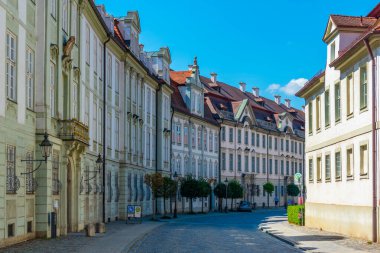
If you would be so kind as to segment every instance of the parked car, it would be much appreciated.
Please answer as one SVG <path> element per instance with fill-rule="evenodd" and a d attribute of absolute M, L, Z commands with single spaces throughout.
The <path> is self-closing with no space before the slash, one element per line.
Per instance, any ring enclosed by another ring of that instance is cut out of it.
<path fill-rule="evenodd" d="M 237 207 L 237 211 L 242 212 L 251 212 L 252 210 L 252 206 L 250 202 L 246 201 L 241 201 L 239 204 L 238 209 Z"/>

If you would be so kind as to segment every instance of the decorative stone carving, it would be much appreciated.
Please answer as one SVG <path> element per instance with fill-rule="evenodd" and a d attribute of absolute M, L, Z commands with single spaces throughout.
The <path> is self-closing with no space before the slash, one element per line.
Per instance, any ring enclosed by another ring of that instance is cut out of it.
<path fill-rule="evenodd" d="M 62 66 L 65 71 L 68 72 L 72 69 L 72 59 L 68 58 L 70 57 L 65 57 L 62 61 Z"/>
<path fill-rule="evenodd" d="M 51 44 L 50 47 L 50 58 L 56 61 L 58 57 L 59 53 L 59 48 L 57 44 Z"/>
<path fill-rule="evenodd" d="M 74 67 L 73 70 L 74 76 L 73 74 L 74 78 L 74 82 L 75 80 L 78 84 L 79 83 L 81 72 L 79 67 Z"/>

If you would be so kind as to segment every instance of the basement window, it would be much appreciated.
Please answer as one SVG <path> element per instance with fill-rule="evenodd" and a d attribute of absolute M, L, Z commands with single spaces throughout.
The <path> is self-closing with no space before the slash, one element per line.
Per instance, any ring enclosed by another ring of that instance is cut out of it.
<path fill-rule="evenodd" d="M 12 224 L 8 224 L 8 237 L 14 237 L 15 236 L 14 229 L 15 225 L 14 227 L 15 224 L 13 222 Z"/>
<path fill-rule="evenodd" d="M 31 233 L 32 231 L 32 227 L 33 229 L 32 225 L 33 227 L 32 222 L 33 221 L 28 221 L 27 224 L 27 233 Z"/>

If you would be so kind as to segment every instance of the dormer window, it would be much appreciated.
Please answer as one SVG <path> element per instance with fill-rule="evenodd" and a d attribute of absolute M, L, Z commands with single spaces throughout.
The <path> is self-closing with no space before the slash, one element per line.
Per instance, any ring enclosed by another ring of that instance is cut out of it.
<path fill-rule="evenodd" d="M 336 59 L 335 50 L 335 42 L 333 42 L 332 44 L 331 42 L 330 49 L 330 62 L 334 61 Z"/>

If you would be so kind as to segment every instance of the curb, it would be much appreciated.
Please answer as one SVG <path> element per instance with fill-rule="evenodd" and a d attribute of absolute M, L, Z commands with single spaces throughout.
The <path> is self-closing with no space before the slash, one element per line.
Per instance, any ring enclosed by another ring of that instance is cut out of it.
<path fill-rule="evenodd" d="M 271 236 L 276 239 L 281 241 L 289 245 L 302 251 L 306 251 L 307 250 L 302 247 L 299 247 L 297 242 L 293 241 L 282 236 L 277 235 L 271 232 L 266 229 L 262 228 L 264 227 L 259 227 L 260 230 L 265 233 Z"/>

